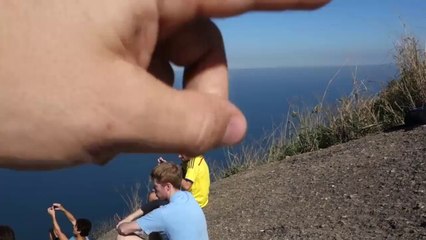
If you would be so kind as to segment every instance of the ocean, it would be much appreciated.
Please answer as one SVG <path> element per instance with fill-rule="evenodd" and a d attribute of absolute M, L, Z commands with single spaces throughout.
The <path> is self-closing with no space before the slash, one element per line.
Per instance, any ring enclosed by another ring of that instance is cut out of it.
<path fill-rule="evenodd" d="M 51 220 L 46 210 L 53 202 L 60 202 L 77 217 L 84 217 L 90 219 L 94 223 L 95 227 L 111 218 L 116 214 L 122 215 L 128 212 L 124 198 L 137 183 L 141 184 L 141 194 L 145 200 L 150 170 L 156 165 L 156 159 L 160 156 L 179 163 L 177 155 L 171 154 L 121 154 L 105 166 L 88 165 L 61 170 L 51 171 L 29 172 L 0 169 L 0 225 L 4 224 L 14 227 L 17 239 L 48 239 L 48 230 L 51 226 Z M 248 121 L 248 133 L 242 144 L 248 144 L 270 132 L 273 127 L 285 120 L 289 106 L 312 107 L 320 101 L 328 85 L 325 102 L 332 103 L 351 92 L 354 75 L 364 83 L 370 93 L 374 94 L 390 80 L 395 79 L 398 70 L 392 65 L 370 65 L 366 66 L 277 68 L 257 69 L 234 69 L 230 71 L 230 98 L 244 113 Z M 213 165 L 219 165 L 225 161 L 225 149 L 215 149 L 205 154 L 207 161 Z M 72 227 L 62 214 L 58 214 L 58 220 L 64 232 L 71 236 Z M 181 78 L 181 72 L 177 72 L 177 79 Z"/>

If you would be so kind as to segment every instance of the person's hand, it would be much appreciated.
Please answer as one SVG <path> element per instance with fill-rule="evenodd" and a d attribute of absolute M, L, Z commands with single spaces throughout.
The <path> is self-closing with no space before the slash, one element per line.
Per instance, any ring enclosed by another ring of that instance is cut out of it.
<path fill-rule="evenodd" d="M 48 169 L 64 167 L 90 162 L 103 164 L 121 152 L 178 152 L 190 155 L 196 155 L 216 146 L 235 144 L 243 138 L 246 130 L 246 120 L 240 111 L 228 101 L 228 85 L 226 59 L 221 35 L 217 27 L 207 18 L 232 16 L 251 10 L 313 9 L 324 4 L 330 0 L 287 0 L 265 1 L 234 0 L 230 1 L 206 0 L 190 1 L 176 0 L 170 1 L 102 0 L 80 1 L 28 0 L 24 1 L 0 1 L 0 167 L 23 169 Z M 172 89 L 173 73 L 170 62 L 185 68 L 183 91 Z"/>
<path fill-rule="evenodd" d="M 168 161 L 166 160 L 161 157 L 160 156 L 157 160 L 158 165 L 159 164 L 165 163 Z"/>
<path fill-rule="evenodd" d="M 55 211 L 52 205 L 51 207 L 47 208 L 47 210 L 48 214 L 52 216 L 53 218 L 55 215 Z"/>
<path fill-rule="evenodd" d="M 113 221 L 118 222 L 115 227 L 115 229 L 118 229 L 119 225 L 125 222 L 126 222 L 130 221 L 128 219 L 128 217 L 127 217 L 123 219 L 118 215 L 116 213 L 113 217 Z"/>
<path fill-rule="evenodd" d="M 63 204 L 57 203 L 53 203 L 52 206 L 54 210 L 58 210 L 63 211 L 64 209 L 65 208 L 61 205 Z"/>
<path fill-rule="evenodd" d="M 121 224 L 126 222 L 130 222 L 130 220 L 129 220 L 126 218 L 122 220 L 117 223 L 115 228 L 118 229 L 119 228 L 119 224 L 120 226 Z"/>

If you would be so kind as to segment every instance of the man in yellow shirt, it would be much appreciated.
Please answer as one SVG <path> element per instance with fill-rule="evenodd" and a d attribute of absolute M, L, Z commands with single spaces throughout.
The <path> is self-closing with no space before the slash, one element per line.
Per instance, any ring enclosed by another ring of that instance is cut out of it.
<path fill-rule="evenodd" d="M 201 155 L 191 158 L 183 154 L 179 154 L 179 158 L 181 159 L 182 163 L 182 169 L 183 175 L 181 185 L 181 189 L 191 192 L 193 196 L 199 204 L 202 209 L 208 204 L 208 198 L 210 186 L 210 177 L 209 168 L 203 156 Z M 148 197 L 150 203 L 158 199 L 153 192 L 151 192 Z M 163 163 L 168 161 L 161 157 L 157 159 L 159 164 Z"/>
<path fill-rule="evenodd" d="M 207 164 L 203 156 L 201 155 L 191 158 L 180 153 L 179 158 L 181 159 L 182 163 L 183 177 L 182 181 L 181 186 L 184 190 L 191 192 L 194 197 L 201 207 L 204 208 L 208 203 L 208 198 L 210 186 L 210 178 L 209 169 Z"/>

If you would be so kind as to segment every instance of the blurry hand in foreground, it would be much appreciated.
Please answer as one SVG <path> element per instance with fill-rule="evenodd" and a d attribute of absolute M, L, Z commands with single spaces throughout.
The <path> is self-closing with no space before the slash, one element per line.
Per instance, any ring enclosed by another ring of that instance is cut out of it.
<path fill-rule="evenodd" d="M 54 169 L 91 162 L 104 164 L 120 152 L 178 152 L 193 156 L 218 146 L 235 144 L 243 138 L 246 130 L 246 121 L 242 113 L 228 101 L 228 84 L 226 60 L 221 34 L 208 17 L 227 17 L 254 10 L 314 9 L 325 4 L 329 0 L 293 0 L 259 1 L 237 0 L 226 1 L 210 0 L 187 1 L 181 0 L 166 1 L 108 0 L 77 1 L 30 0 L 26 1 L 0 1 L 0 167 L 20 169 Z M 183 92 L 171 87 L 174 77 L 170 62 L 185 68 Z"/>

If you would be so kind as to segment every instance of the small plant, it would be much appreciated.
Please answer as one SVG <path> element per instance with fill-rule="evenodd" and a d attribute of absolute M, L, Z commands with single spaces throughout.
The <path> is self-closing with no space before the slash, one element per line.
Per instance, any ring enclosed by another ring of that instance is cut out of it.
<path fill-rule="evenodd" d="M 384 126 L 389 127 L 403 123 L 404 113 L 411 109 L 424 106 L 426 103 L 426 54 L 425 49 L 420 48 L 417 40 L 412 36 L 405 36 L 396 45 L 396 49 L 397 53 L 395 57 L 397 65 L 399 69 L 399 74 L 398 79 L 394 79 L 380 94 L 375 104 L 375 109 L 379 119 L 383 124 Z"/>
<path fill-rule="evenodd" d="M 121 195 L 121 197 L 126 205 L 127 207 L 128 212 L 131 213 L 141 208 L 142 201 L 141 194 L 141 185 L 140 183 L 136 183 L 133 187 L 130 188 L 130 192 L 123 195 Z"/>
<path fill-rule="evenodd" d="M 249 144 L 243 145 L 239 148 L 228 148 L 225 153 L 227 157 L 226 161 L 220 165 L 214 165 L 210 166 L 212 179 L 213 181 L 218 179 L 225 178 L 247 169 L 251 168 L 260 164 L 269 162 L 280 158 L 282 153 L 279 151 L 275 151 L 276 146 L 280 145 L 279 141 L 283 138 L 277 136 L 277 134 L 282 134 L 283 132 L 281 126 L 276 126 L 273 131 L 267 134 L 259 140 Z"/>
<path fill-rule="evenodd" d="M 124 194 L 120 194 L 120 195 L 124 202 L 127 208 L 127 213 L 123 217 L 116 213 L 112 218 L 108 219 L 97 224 L 93 231 L 92 230 L 91 238 L 96 239 L 110 240 L 115 239 L 114 234 L 111 234 L 111 231 L 115 231 L 116 224 L 122 219 L 131 213 L 135 211 L 141 207 L 142 200 L 141 195 L 141 183 L 137 183 L 133 186 L 132 186 L 128 192 Z"/>

